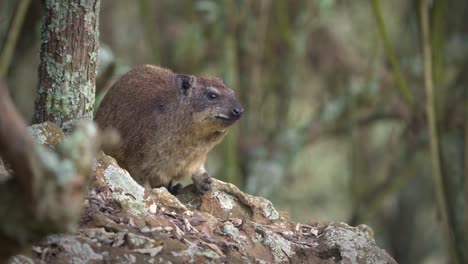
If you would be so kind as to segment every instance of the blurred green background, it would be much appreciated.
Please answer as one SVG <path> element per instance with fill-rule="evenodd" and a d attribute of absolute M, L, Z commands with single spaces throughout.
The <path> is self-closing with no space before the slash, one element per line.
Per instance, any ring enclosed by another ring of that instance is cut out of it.
<path fill-rule="evenodd" d="M 177 72 L 220 76 L 235 90 L 246 110 L 244 117 L 209 158 L 208 170 L 212 175 L 235 184 L 249 193 L 264 196 L 273 201 L 278 209 L 288 212 L 292 219 L 303 222 L 326 221 L 343 221 L 352 225 L 367 224 L 374 230 L 377 242 L 401 263 L 450 263 L 454 253 L 467 259 L 468 209 L 468 6 L 467 0 L 433 1 L 429 12 L 436 116 L 442 173 L 449 220 L 448 227 L 456 244 L 450 244 L 436 204 L 425 104 L 419 1 L 333 0 L 222 0 L 150 1 L 102 0 L 100 16 L 100 46 L 97 91 L 97 102 L 113 82 L 133 66 L 148 63 L 161 65 Z M 39 62 L 40 24 L 44 1 L 2 0 L 0 4 L 0 50 L 5 51 L 7 36 L 21 3 L 26 3 L 24 18 L 5 76 L 15 103 L 26 120 L 31 120 Z"/>

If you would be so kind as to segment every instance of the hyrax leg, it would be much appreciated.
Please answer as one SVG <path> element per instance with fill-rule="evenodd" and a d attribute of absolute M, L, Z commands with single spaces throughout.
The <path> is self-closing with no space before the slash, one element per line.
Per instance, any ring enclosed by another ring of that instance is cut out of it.
<path fill-rule="evenodd" d="M 203 194 L 211 190 L 211 186 L 212 180 L 210 176 L 205 172 L 204 171 L 201 173 L 196 173 L 192 175 L 192 179 L 193 183 L 197 190 L 200 194 Z"/>

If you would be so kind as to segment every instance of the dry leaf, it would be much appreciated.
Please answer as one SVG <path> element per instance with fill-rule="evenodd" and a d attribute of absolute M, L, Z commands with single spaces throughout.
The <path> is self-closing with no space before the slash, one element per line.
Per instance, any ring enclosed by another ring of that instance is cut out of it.
<path fill-rule="evenodd" d="M 210 243 L 205 243 L 208 247 L 217 253 L 218 255 L 223 256 L 224 256 L 223 252 L 220 249 L 216 244 Z"/>
<path fill-rule="evenodd" d="M 139 253 L 145 254 L 149 254 L 152 257 L 156 256 L 156 255 L 162 251 L 163 247 L 164 246 L 159 246 L 157 247 L 151 248 L 135 249 L 132 251 Z"/>

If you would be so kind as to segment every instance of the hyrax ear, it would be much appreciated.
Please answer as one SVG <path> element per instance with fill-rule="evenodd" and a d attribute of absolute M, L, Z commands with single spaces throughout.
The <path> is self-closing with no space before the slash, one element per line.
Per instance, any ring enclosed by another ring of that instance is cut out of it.
<path fill-rule="evenodd" d="M 192 87 L 194 87 L 196 83 L 196 79 L 195 77 L 191 75 L 177 74 L 176 77 L 176 86 L 180 93 L 185 96 L 189 94 Z"/>

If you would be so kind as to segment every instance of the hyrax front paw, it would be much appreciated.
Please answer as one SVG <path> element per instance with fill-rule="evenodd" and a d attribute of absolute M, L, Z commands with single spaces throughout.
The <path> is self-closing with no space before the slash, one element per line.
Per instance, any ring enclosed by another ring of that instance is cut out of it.
<path fill-rule="evenodd" d="M 175 195 L 179 194 L 182 188 L 182 184 L 178 183 L 179 184 L 172 185 L 174 184 L 172 180 L 171 180 L 168 185 L 167 188 L 169 192 L 173 195 Z"/>
<path fill-rule="evenodd" d="M 203 194 L 211 190 L 211 186 L 212 180 L 210 176 L 205 172 L 206 173 L 200 174 L 194 174 L 192 177 L 193 183 L 197 190 L 200 194 Z"/>

